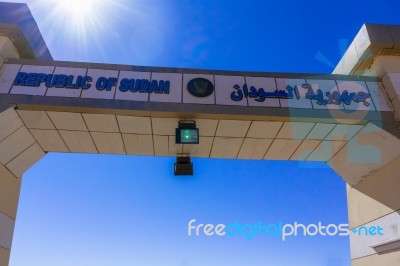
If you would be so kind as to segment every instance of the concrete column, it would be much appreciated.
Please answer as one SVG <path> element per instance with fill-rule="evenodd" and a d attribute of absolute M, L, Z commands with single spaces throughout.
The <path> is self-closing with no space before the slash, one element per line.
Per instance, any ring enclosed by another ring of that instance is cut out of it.
<path fill-rule="evenodd" d="M 0 265 L 8 265 L 9 256 L 11 247 L 15 221 L 20 190 L 21 178 L 19 178 L 13 174 L 2 164 L 0 164 Z"/>
<path fill-rule="evenodd" d="M 400 265 L 400 172 L 400 155 L 398 157 L 379 170 L 372 172 L 359 183 L 353 187 L 349 186 L 347 188 L 348 201 L 349 223 L 351 229 L 356 229 L 364 226 L 368 228 L 372 226 L 380 226 L 384 228 L 383 235 L 378 235 L 367 237 L 361 237 L 354 234 L 350 234 L 350 243 L 352 254 L 352 266 L 359 266 L 386 265 Z"/>
<path fill-rule="evenodd" d="M 15 175 L 2 163 L 0 163 L 0 265 L 8 265 L 16 216 L 18 202 L 21 182 L 21 179 Z M 0 143 L 4 140 L 18 128 L 22 127 L 23 123 L 18 117 L 13 109 L 8 111 L 2 112 L 4 108 L 0 108 Z M 10 38 L 6 36 L 0 36 L 0 69 L 6 58 L 19 58 L 19 55 Z"/>
<path fill-rule="evenodd" d="M 380 158 L 390 157 L 390 160 L 383 166 L 372 170 L 362 178 L 360 182 L 352 186 L 348 185 L 347 188 L 349 221 L 350 229 L 356 229 L 362 227 L 379 226 L 386 227 L 383 236 L 364 237 L 360 237 L 350 234 L 350 241 L 352 261 L 352 266 L 393 265 L 400 265 L 400 169 L 399 140 L 392 137 L 388 137 L 383 140 L 388 146 L 380 146 Z M 374 73 L 381 79 L 386 93 L 394 109 L 397 120 L 400 120 L 400 56 L 385 55 L 376 57 L 369 71 Z"/>
<path fill-rule="evenodd" d="M 42 157 L 44 153 L 22 121 L 12 106 L 0 113 L 0 266 L 7 266 L 8 264 L 13 235 L 19 197 L 22 175 L 26 170 Z"/>
<path fill-rule="evenodd" d="M 355 232 L 350 232 L 350 241 L 352 266 L 393 265 L 400 265 L 400 211 L 400 166 L 400 140 L 372 123 L 368 124 L 333 157 L 329 162 L 332 168 L 348 182 L 347 191 L 349 226 L 351 231 L 355 228 Z M 383 235 L 375 235 L 357 234 L 361 227 L 368 228 L 379 226 L 384 228 Z"/>
<path fill-rule="evenodd" d="M 394 136 L 376 126 L 369 124 L 329 161 L 333 169 L 341 175 L 347 182 L 348 210 L 350 229 L 355 229 L 350 235 L 352 266 L 393 265 L 400 265 L 400 140 Z M 394 111 L 393 116 L 400 121 L 400 26 L 394 25 L 384 25 L 364 24 L 334 71 L 335 74 L 373 76 L 383 83 L 380 93 L 380 103 L 389 106 L 393 106 Z M 363 237 L 357 234 L 358 230 L 363 227 L 384 226 L 385 230 L 382 235 Z M 385 124 L 385 128 L 389 128 L 398 136 L 399 127 L 394 118 L 392 125 Z M 391 108 L 382 111 L 389 112 Z M 378 126 L 381 121 L 375 121 Z"/>

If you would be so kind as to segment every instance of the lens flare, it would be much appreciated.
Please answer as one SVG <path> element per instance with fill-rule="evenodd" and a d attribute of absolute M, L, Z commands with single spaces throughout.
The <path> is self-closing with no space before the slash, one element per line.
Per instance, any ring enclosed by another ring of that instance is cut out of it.
<path fill-rule="evenodd" d="M 146 2 L 131 0 L 36 0 L 29 5 L 48 46 L 53 55 L 55 60 L 105 62 L 114 62 L 120 60 L 119 62 L 149 65 L 161 55 L 164 46 L 167 27 L 165 21 L 170 21 L 169 14 L 163 6 L 152 5 Z"/>

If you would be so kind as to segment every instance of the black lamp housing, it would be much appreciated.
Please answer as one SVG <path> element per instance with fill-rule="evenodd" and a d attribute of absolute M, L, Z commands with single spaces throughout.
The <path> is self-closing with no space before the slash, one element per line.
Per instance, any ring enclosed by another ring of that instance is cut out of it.
<path fill-rule="evenodd" d="M 191 161 L 191 160 L 190 156 L 183 154 L 178 154 L 178 155 L 176 158 L 176 162 L 174 165 L 174 175 L 177 176 L 192 176 L 193 174 L 193 164 Z"/>
<path fill-rule="evenodd" d="M 178 128 L 176 128 L 176 144 L 199 144 L 199 130 L 196 126 L 196 122 L 191 120 L 182 120 L 178 122 Z"/>

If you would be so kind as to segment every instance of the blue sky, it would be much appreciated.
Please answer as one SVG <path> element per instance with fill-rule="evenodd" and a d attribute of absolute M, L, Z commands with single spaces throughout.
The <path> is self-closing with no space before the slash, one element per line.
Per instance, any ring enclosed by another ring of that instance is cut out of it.
<path fill-rule="evenodd" d="M 68 0 L 34 0 L 27 1 L 55 60 L 97 62 L 118 64 L 141 65 L 251 71 L 315 73 L 330 73 L 351 41 L 365 22 L 374 23 L 395 24 L 400 22 L 399 12 L 400 3 L 394 0 L 374 1 L 336 1 L 329 4 L 323 1 L 259 1 L 175 0 L 168 1 L 156 0 L 145 1 L 125 0 Z M 325 55 L 326 59 L 323 63 L 315 58 L 318 53 Z"/>
<path fill-rule="evenodd" d="M 24 175 L 10 266 L 116 265 L 121 266 L 225 266 L 264 265 L 287 266 L 291 265 L 332 266 L 350 265 L 348 237 L 296 237 L 284 242 L 272 237 L 259 237 L 249 240 L 239 237 L 187 237 L 187 222 L 194 218 L 203 223 L 258 223 L 294 222 L 315 223 L 319 221 L 338 224 L 347 222 L 346 194 L 344 181 L 324 164 L 288 162 L 194 159 L 195 173 L 193 177 L 178 178 L 173 176 L 172 169 L 174 158 L 125 156 L 52 154 L 46 156 Z M 275 72 L 330 73 L 364 22 L 375 23 L 400 24 L 400 2 L 395 1 L 345 1 L 327 2 L 321 1 L 174 1 L 132 1 L 124 0 L 87 2 L 83 0 L 77 1 L 27 1 L 55 60 L 192 68 Z"/>
<path fill-rule="evenodd" d="M 83 265 L 162 266 L 275 265 L 327 265 L 332 266 L 349 265 L 349 250 L 347 237 L 292 237 L 283 242 L 280 237 L 257 236 L 250 240 L 241 237 L 187 237 L 187 224 L 192 218 L 202 223 L 225 224 L 236 223 L 292 223 L 296 221 L 306 224 L 313 223 L 335 224 L 346 223 L 345 183 L 324 164 L 268 161 L 194 159 L 195 173 L 194 177 L 174 177 L 172 167 L 175 158 L 93 155 L 49 154 L 29 170 L 24 177 L 13 249 L 11 265 L 56 266 Z"/>

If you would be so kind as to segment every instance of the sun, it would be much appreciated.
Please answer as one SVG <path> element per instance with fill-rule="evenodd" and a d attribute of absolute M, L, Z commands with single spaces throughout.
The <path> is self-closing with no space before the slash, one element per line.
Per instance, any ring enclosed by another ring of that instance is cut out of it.
<path fill-rule="evenodd" d="M 156 10 L 158 15 L 149 20 L 147 15 L 148 11 L 155 9 L 147 3 L 134 0 L 36 0 L 32 5 L 36 20 L 50 49 L 60 51 L 57 59 L 68 60 L 88 61 L 91 57 L 95 56 L 98 58 L 107 58 L 117 49 L 125 50 L 128 49 L 133 56 L 147 60 L 160 53 L 163 42 L 162 34 L 158 28 L 157 24 L 161 23 L 163 14 Z M 151 41 L 147 43 L 136 42 L 135 39 L 144 38 Z M 127 44 L 129 47 L 122 47 Z M 122 40 L 117 43 L 116 40 Z"/>
<path fill-rule="evenodd" d="M 78 19 L 84 19 L 86 15 L 87 16 L 91 16 L 92 12 L 96 12 L 99 11 L 98 8 L 101 3 L 106 1 L 92 0 L 53 0 L 58 3 L 57 8 L 64 12 L 69 13 L 70 17 Z"/>
<path fill-rule="evenodd" d="M 49 47 L 58 47 L 55 49 L 62 49 L 62 57 L 74 58 L 74 56 L 79 54 L 82 60 L 87 60 L 91 50 L 96 49 L 102 53 L 102 37 L 106 33 L 111 31 L 115 25 L 111 23 L 119 19 L 115 12 L 116 8 L 121 6 L 125 6 L 131 0 L 37 0 L 32 6 L 37 18 L 37 22 L 41 27 L 43 33 L 46 37 L 46 42 Z"/>
<path fill-rule="evenodd" d="M 50 12 L 48 12 L 47 22 L 50 27 L 57 28 L 57 31 L 53 29 L 53 32 L 59 32 L 61 28 L 61 33 L 77 41 L 82 41 L 86 38 L 93 36 L 106 27 L 106 18 L 110 18 L 113 14 L 112 13 L 114 1 L 119 2 L 119 0 L 50 0 L 51 8 Z"/>
<path fill-rule="evenodd" d="M 62 23 L 64 27 L 77 31 L 83 34 L 87 28 L 100 27 L 104 22 L 105 18 L 113 16 L 112 11 L 114 6 L 124 0 L 50 0 L 44 1 L 46 0 L 39 0 L 43 5 L 47 2 L 47 9 L 51 5 L 48 15 L 55 22 Z"/>
<path fill-rule="evenodd" d="M 91 0 L 51 0 L 54 4 L 54 11 L 53 11 L 55 15 L 63 18 L 68 23 L 72 26 L 78 26 L 76 25 L 82 26 L 82 23 L 87 23 L 91 21 L 99 12 L 103 12 L 101 9 L 102 5 L 107 1 Z"/>

